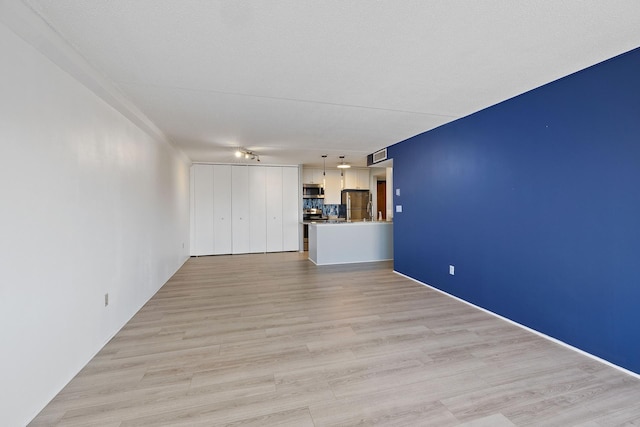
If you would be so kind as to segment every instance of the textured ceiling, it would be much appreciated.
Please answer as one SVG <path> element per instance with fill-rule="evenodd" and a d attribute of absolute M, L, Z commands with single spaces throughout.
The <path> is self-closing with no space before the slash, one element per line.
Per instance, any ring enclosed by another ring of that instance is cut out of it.
<path fill-rule="evenodd" d="M 233 151 L 239 146 L 258 152 L 264 164 L 321 164 L 321 154 L 329 154 L 329 164 L 343 154 L 351 163 L 364 165 L 366 154 L 469 114 L 616 55 L 640 46 L 640 2 L 636 0 L 605 1 L 599 0 L 477 1 L 292 0 L 266 1 L 149 0 L 24 0 L 63 38 L 127 97 L 194 161 L 234 162 Z"/>

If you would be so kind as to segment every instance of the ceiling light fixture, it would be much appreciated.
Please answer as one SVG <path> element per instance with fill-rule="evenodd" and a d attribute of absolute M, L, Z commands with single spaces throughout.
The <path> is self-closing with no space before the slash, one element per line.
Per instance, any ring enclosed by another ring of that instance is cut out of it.
<path fill-rule="evenodd" d="M 337 168 L 344 169 L 349 168 L 352 166 L 344 161 L 345 156 L 339 156 L 340 160 L 340 162 L 337 166 Z"/>
<path fill-rule="evenodd" d="M 326 161 L 327 155 L 322 155 L 323 161 L 323 185 L 322 183 L 323 188 L 326 188 Z"/>
<path fill-rule="evenodd" d="M 238 158 L 242 158 L 246 159 L 255 160 L 260 163 L 260 159 L 259 157 L 256 153 L 249 150 L 238 148 L 235 152 L 235 157 Z"/>

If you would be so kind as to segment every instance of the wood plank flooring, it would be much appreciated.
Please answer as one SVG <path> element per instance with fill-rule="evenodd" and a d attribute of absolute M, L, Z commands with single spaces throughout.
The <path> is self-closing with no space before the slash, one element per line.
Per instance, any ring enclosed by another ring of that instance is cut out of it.
<path fill-rule="evenodd" d="M 364 425 L 405 426 L 595 426 L 640 425 L 640 381 L 623 373 L 392 273 L 391 262 L 316 267 L 300 252 L 191 258 L 172 278 L 30 424 L 34 426 L 337 426 Z"/>

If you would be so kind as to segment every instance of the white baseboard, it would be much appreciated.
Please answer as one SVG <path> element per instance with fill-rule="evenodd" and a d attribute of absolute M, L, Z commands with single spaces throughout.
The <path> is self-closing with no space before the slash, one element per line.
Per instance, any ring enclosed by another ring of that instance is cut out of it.
<path fill-rule="evenodd" d="M 393 272 L 398 275 L 406 278 L 415 282 L 468 305 L 521 328 L 557 344 L 561 345 L 567 348 L 590 358 L 620 371 L 635 378 L 640 379 L 640 374 L 634 372 L 620 366 L 614 364 L 606 360 L 552 337 L 533 329 L 481 307 L 425 283 L 406 275 L 394 270 Z"/>

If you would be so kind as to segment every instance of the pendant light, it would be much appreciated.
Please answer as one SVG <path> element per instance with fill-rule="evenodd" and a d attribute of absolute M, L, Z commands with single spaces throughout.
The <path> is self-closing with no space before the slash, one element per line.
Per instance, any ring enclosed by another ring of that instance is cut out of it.
<path fill-rule="evenodd" d="M 352 166 L 344 161 L 345 156 L 339 156 L 340 160 L 340 162 L 337 166 L 337 168 L 344 169 L 349 168 Z"/>
<path fill-rule="evenodd" d="M 341 177 L 341 189 L 345 189 L 344 175 L 344 171 L 346 168 L 350 168 L 350 165 L 344 161 L 345 156 L 343 155 L 344 156 L 339 156 L 340 162 L 336 167 L 340 169 Z"/>
<path fill-rule="evenodd" d="M 327 155 L 322 155 L 323 161 L 323 181 L 322 186 L 324 190 L 326 187 L 326 161 Z"/>

